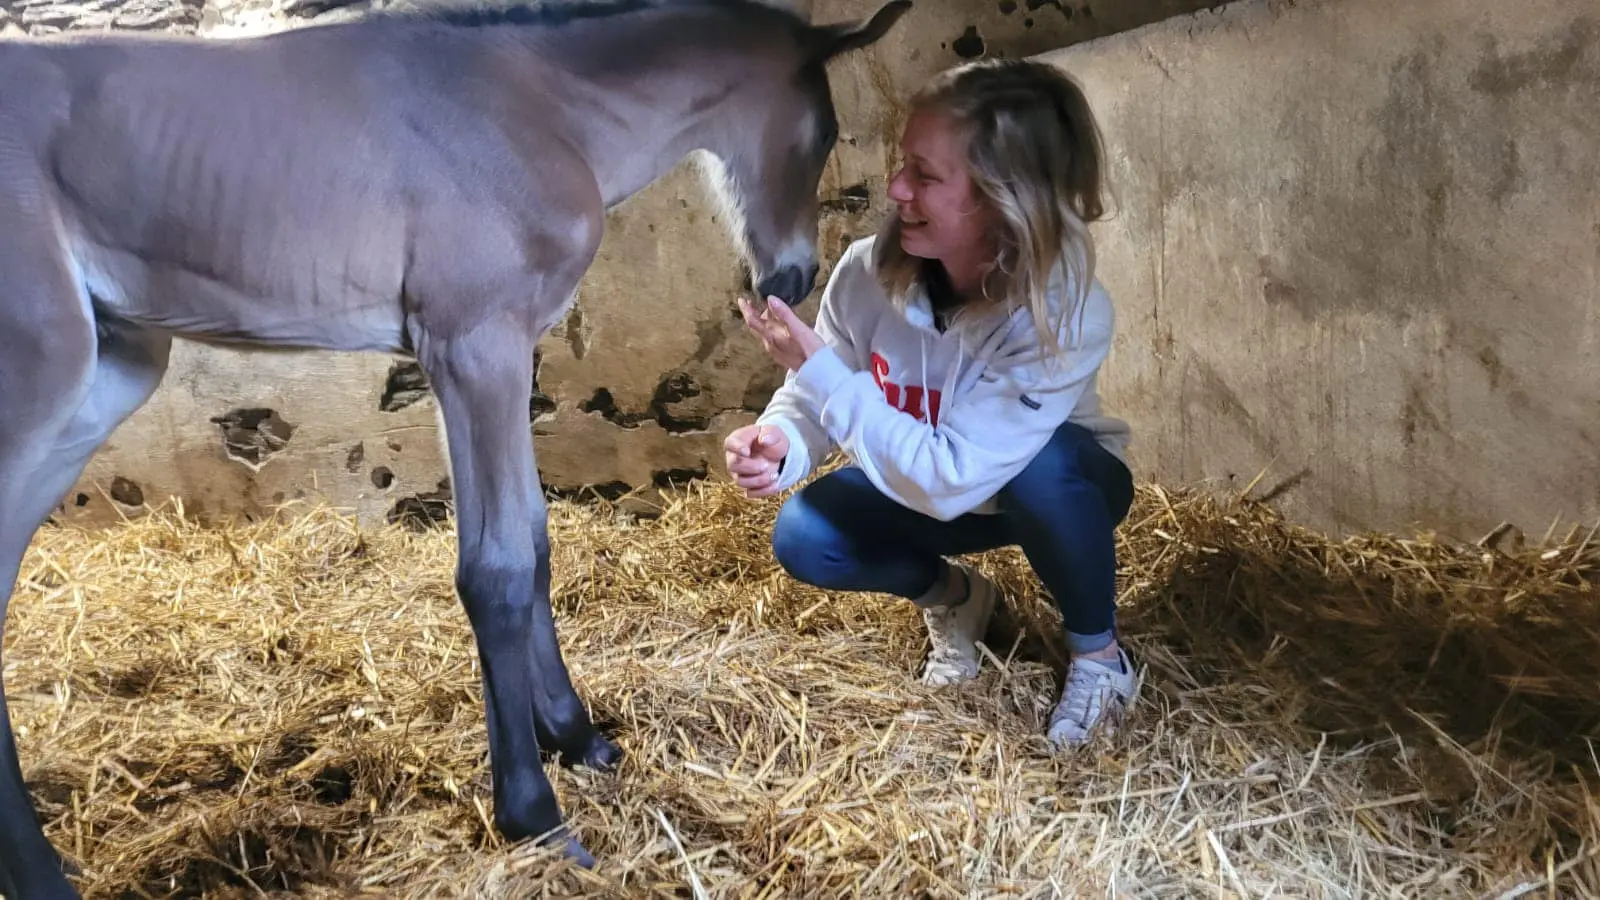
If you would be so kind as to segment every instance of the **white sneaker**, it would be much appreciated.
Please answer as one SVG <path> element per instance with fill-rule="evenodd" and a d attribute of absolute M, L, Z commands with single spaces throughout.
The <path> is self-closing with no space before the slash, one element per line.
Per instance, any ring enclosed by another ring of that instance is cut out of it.
<path fill-rule="evenodd" d="M 926 607 L 923 612 L 929 635 L 931 647 L 921 678 L 922 683 L 929 686 L 944 686 L 969 680 L 977 676 L 980 666 L 980 652 L 976 645 L 984 636 L 995 606 L 998 592 L 996 586 L 980 573 L 966 565 L 952 562 L 951 567 L 961 570 L 967 582 L 967 599 L 955 606 Z"/>
<path fill-rule="evenodd" d="M 1119 646 L 1117 660 L 1074 659 L 1066 679 L 1061 699 L 1050 717 L 1047 738 L 1059 750 L 1080 746 L 1088 742 L 1097 730 L 1114 734 L 1116 721 L 1121 719 L 1132 699 L 1136 684 L 1134 668 L 1124 649 Z M 1120 661 L 1122 672 L 1116 667 Z"/>

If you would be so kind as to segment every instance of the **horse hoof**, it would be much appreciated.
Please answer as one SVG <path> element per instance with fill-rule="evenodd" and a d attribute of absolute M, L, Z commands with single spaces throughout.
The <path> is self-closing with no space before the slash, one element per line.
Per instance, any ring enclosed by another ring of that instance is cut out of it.
<path fill-rule="evenodd" d="M 568 742 L 561 750 L 559 757 L 562 766 L 569 769 L 581 766 L 603 773 L 615 771 L 623 756 L 623 752 L 619 746 L 607 738 L 597 729 L 590 729 L 586 737 Z"/>
<path fill-rule="evenodd" d="M 598 860 L 571 834 L 568 826 L 564 825 L 556 830 L 537 839 L 536 844 L 542 848 L 554 849 L 560 858 L 568 860 L 585 869 L 595 869 Z"/>
<path fill-rule="evenodd" d="M 569 835 L 556 840 L 565 840 L 562 849 L 563 856 L 582 868 L 592 870 L 597 866 L 597 860 L 590 852 L 586 850 L 576 838 Z"/>
<path fill-rule="evenodd" d="M 581 763 L 586 767 L 601 772 L 611 772 L 616 770 L 622 760 L 623 752 L 619 746 L 597 731 L 591 738 L 587 747 L 581 757 Z"/>

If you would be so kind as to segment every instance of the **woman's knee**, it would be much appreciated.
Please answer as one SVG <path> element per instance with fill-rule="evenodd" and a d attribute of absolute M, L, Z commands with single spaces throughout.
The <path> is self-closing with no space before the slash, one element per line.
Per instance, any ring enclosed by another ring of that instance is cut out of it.
<path fill-rule="evenodd" d="M 800 582 L 826 588 L 843 582 L 850 566 L 852 539 L 844 526 L 851 518 L 842 501 L 849 487 L 847 478 L 834 478 L 839 472 L 816 481 L 788 499 L 778 513 L 772 538 L 774 556 L 781 567 Z"/>
<path fill-rule="evenodd" d="M 802 492 L 793 496 L 784 503 L 777 516 L 771 541 L 775 560 L 789 575 L 803 582 L 815 584 L 814 573 L 816 558 L 813 548 L 830 537 L 828 524 L 807 501 Z"/>
<path fill-rule="evenodd" d="M 1096 501 L 1103 506 L 1110 523 L 1115 526 L 1126 515 L 1132 499 L 1132 477 L 1123 463 L 1100 445 L 1091 431 L 1073 423 L 1064 423 L 1023 471 L 1001 490 L 999 500 L 1003 510 L 1032 519 L 1045 519 L 1066 514 L 1080 502 Z"/>

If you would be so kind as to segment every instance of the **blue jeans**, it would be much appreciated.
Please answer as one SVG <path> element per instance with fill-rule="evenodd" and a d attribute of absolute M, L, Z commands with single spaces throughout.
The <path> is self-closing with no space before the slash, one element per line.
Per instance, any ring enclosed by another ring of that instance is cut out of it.
<path fill-rule="evenodd" d="M 1028 466 L 999 492 L 997 514 L 969 514 L 945 523 L 916 512 L 881 493 L 857 467 L 847 467 L 821 477 L 791 497 L 778 514 L 772 545 L 778 562 L 794 578 L 826 590 L 879 592 L 914 600 L 928 594 L 946 575 L 943 557 L 981 552 L 1005 546 L 1018 546 L 1058 605 L 1073 654 L 1092 652 L 1108 646 L 1115 638 L 1115 549 L 1113 531 L 1128 513 L 1133 497 L 1132 475 L 1119 459 L 1100 446 L 1086 428 L 1066 422 Z"/>

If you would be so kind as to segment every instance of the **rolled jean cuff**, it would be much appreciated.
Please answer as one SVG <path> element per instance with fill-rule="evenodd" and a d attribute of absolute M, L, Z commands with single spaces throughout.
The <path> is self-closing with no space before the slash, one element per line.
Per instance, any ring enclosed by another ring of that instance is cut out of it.
<path fill-rule="evenodd" d="M 1074 655 L 1086 654 L 1102 650 L 1113 643 L 1115 639 L 1115 630 L 1107 630 L 1099 633 L 1086 635 L 1071 632 L 1067 632 L 1069 648 Z"/>
<path fill-rule="evenodd" d="M 941 557 L 936 564 L 936 573 L 932 584 L 924 591 L 909 598 L 914 605 L 921 609 L 930 609 L 940 606 L 945 594 L 948 583 L 953 574 L 949 563 Z M 972 590 L 969 584 L 968 591 Z"/>

